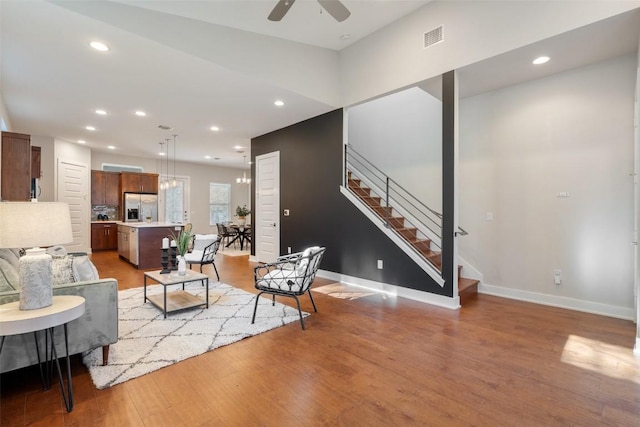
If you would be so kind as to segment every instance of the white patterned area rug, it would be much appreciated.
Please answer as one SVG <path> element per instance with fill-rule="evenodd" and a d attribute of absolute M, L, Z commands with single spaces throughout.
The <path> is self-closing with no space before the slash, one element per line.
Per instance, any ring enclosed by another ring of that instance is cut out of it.
<path fill-rule="evenodd" d="M 119 341 L 110 346 L 109 364 L 102 367 L 102 347 L 83 354 L 83 362 L 88 368 L 92 379 L 97 389 L 103 389 L 143 375 L 186 359 L 299 320 L 298 310 L 277 302 L 274 307 L 270 298 L 260 298 L 255 324 L 250 324 L 256 295 L 219 282 L 213 282 L 209 287 L 209 310 L 203 306 L 169 313 L 165 320 L 161 311 L 149 302 L 143 303 L 143 287 L 119 291 L 118 295 L 119 327 Z M 205 289 L 199 281 L 186 284 L 186 291 L 205 299 Z M 156 294 L 164 292 L 161 285 L 147 286 L 147 294 Z M 181 289 L 181 285 L 169 286 L 168 291 Z M 303 312 L 304 318 L 310 314 Z"/>

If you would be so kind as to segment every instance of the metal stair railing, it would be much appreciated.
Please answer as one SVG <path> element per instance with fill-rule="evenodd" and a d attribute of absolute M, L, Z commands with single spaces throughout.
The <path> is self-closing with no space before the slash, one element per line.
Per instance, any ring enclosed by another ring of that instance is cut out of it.
<path fill-rule="evenodd" d="M 427 239 L 431 241 L 430 248 L 431 252 L 441 252 L 442 228 L 442 214 L 429 207 L 387 175 L 348 144 L 346 143 L 344 157 L 344 171 L 345 187 L 353 192 L 349 185 L 350 174 L 369 188 L 372 196 L 381 198 L 381 206 L 385 208 L 384 225 L 402 237 L 397 227 L 392 226 L 393 219 L 398 217 L 392 215 L 393 210 L 404 219 L 404 228 L 413 228 L 417 230 L 416 239 Z M 441 270 L 434 262 L 418 250 L 414 245 L 410 245 L 412 249 L 423 257 L 438 270 Z M 461 236 L 469 234 L 463 229 L 458 227 L 457 235 Z M 371 206 L 367 205 L 370 210 L 375 211 Z"/>

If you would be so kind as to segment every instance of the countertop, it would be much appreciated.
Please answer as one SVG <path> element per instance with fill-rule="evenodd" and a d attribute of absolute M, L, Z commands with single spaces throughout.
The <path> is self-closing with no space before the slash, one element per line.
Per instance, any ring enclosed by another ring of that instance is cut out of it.
<path fill-rule="evenodd" d="M 179 227 L 180 230 L 183 226 L 183 224 L 179 224 L 164 222 L 149 222 L 151 223 L 145 222 L 117 222 L 118 225 L 128 226 L 134 228 L 142 228 L 165 227 Z M 101 221 L 104 222 L 109 222 L 107 221 Z"/>

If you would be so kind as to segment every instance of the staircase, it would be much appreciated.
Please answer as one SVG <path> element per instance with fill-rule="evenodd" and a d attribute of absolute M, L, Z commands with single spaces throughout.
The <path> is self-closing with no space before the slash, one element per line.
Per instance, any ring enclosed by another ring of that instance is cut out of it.
<path fill-rule="evenodd" d="M 381 197 L 377 195 L 350 171 L 347 171 L 347 185 L 350 191 L 354 194 L 365 204 L 384 222 L 391 228 L 404 240 L 409 244 L 436 269 L 441 273 L 442 265 L 441 253 L 439 249 L 435 250 L 433 242 L 427 238 L 419 237 L 418 229 L 411 226 L 405 218 L 396 212 L 393 207 L 384 205 Z M 461 305 L 474 299 L 477 295 L 478 280 L 461 277 L 462 266 L 458 266 L 458 291 Z"/>

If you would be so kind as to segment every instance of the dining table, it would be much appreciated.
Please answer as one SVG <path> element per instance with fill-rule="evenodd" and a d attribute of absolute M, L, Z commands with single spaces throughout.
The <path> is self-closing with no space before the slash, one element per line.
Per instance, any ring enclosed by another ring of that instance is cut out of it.
<path fill-rule="evenodd" d="M 243 225 L 235 224 L 231 224 L 226 226 L 234 231 L 235 237 L 226 244 L 225 247 L 229 247 L 233 243 L 239 240 L 240 246 L 240 250 L 244 250 L 244 246 L 245 242 L 251 243 L 251 226 L 248 224 Z"/>

